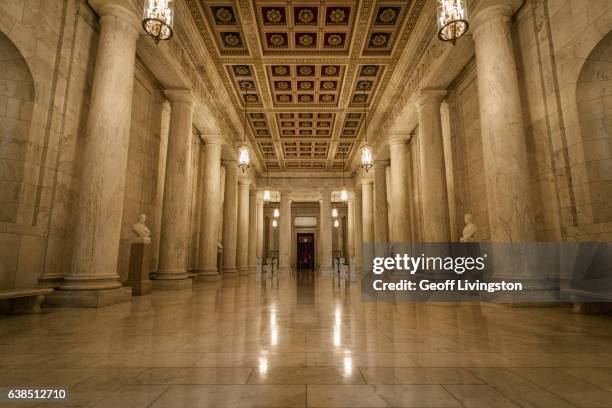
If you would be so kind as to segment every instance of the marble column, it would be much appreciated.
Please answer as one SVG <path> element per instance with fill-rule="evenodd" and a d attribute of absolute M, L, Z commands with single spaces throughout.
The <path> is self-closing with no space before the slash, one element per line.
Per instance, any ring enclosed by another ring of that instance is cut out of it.
<path fill-rule="evenodd" d="M 354 249 L 355 241 L 354 237 L 355 233 L 355 214 L 353 193 L 350 193 L 349 199 L 347 203 L 347 255 L 346 253 L 347 260 L 347 264 L 355 255 L 355 247 Z"/>
<path fill-rule="evenodd" d="M 363 229 L 362 233 L 363 237 L 363 243 L 374 243 L 374 234 L 373 217 L 374 213 L 373 196 L 373 181 L 370 179 L 362 179 L 362 221 Z"/>
<path fill-rule="evenodd" d="M 72 267 L 60 286 L 61 292 L 53 294 L 55 303 L 86 306 L 87 297 L 96 298 L 96 306 L 130 299 L 129 288 L 122 290 L 117 272 L 118 254 L 122 223 L 131 117 L 136 44 L 139 31 L 139 18 L 131 7 L 119 1 L 97 1 L 93 5 L 100 17 L 100 30 L 89 110 L 86 127 L 86 135 L 82 158 L 83 165 L 79 185 L 78 217 L 74 234 L 74 245 L 72 255 Z M 48 283 L 53 282 L 53 277 L 49 277 Z M 41 284 L 46 284 L 43 276 Z"/>
<path fill-rule="evenodd" d="M 225 183 L 223 219 L 223 277 L 229 277 L 236 276 L 238 272 L 236 264 L 237 258 L 237 242 L 238 190 L 237 165 L 236 161 L 224 161 L 226 178 Z"/>
<path fill-rule="evenodd" d="M 374 241 L 377 243 L 387 243 L 389 240 L 389 232 L 388 211 L 387 196 L 386 173 L 387 161 L 375 161 L 374 166 Z"/>
<path fill-rule="evenodd" d="M 249 191 L 249 234 L 248 257 L 248 265 L 249 273 L 255 273 L 257 264 L 257 249 L 258 227 L 258 219 L 257 212 L 258 208 L 257 195 L 257 190 L 254 189 Z"/>
<path fill-rule="evenodd" d="M 362 265 L 363 232 L 362 198 L 362 191 L 357 189 L 354 193 L 354 248 L 355 266 L 356 270 L 360 270 Z"/>
<path fill-rule="evenodd" d="M 191 285 L 190 275 L 186 271 L 188 261 L 190 197 L 189 181 L 191 176 L 191 150 L 193 134 L 192 127 L 192 122 L 194 106 L 194 99 L 190 91 L 184 90 L 165 91 L 171 105 L 171 111 L 170 128 L 166 166 L 159 258 L 159 270 L 155 278 L 154 286 L 158 288 L 179 288 Z"/>
<path fill-rule="evenodd" d="M 221 138 L 211 137 L 206 137 L 204 148 L 204 175 L 202 183 L 202 204 L 200 222 L 200 242 L 198 266 L 198 279 L 209 280 L 217 280 L 221 278 L 217 260 L 220 222 L 219 217 L 219 204 L 221 200 L 221 156 L 223 141 Z"/>
<path fill-rule="evenodd" d="M 390 240 L 393 242 L 409 242 L 411 238 L 410 209 L 409 200 L 409 167 L 410 161 L 408 157 L 408 147 L 407 143 L 408 137 L 403 135 L 399 136 L 391 136 L 389 141 L 390 157 L 390 166 L 391 174 L 390 181 L 391 197 L 390 204 L 391 208 L 390 213 L 393 214 L 392 221 L 393 228 L 391 229 Z"/>
<path fill-rule="evenodd" d="M 319 249 L 320 262 L 319 260 L 320 270 L 322 275 L 330 275 L 333 271 L 332 244 L 332 229 L 331 202 L 331 192 L 323 189 L 322 193 L 322 198 L 320 201 L 320 226 Z"/>
<path fill-rule="evenodd" d="M 237 243 L 237 264 L 239 275 L 248 275 L 249 271 L 248 259 L 249 251 L 249 217 L 250 213 L 249 209 L 250 189 L 250 180 L 241 178 L 239 182 L 238 209 L 238 220 Z"/>
<path fill-rule="evenodd" d="M 261 200 L 257 202 L 257 257 L 263 260 L 264 252 L 264 233 L 265 227 L 264 206 L 264 202 Z"/>
<path fill-rule="evenodd" d="M 494 4 L 477 11 L 472 17 L 473 37 L 475 43 L 481 129 L 491 241 L 496 242 L 529 242 L 535 239 L 533 211 L 530 194 L 530 178 L 523 118 L 516 63 L 514 58 L 511 27 L 512 8 L 509 1 L 493 1 Z"/>
<path fill-rule="evenodd" d="M 279 271 L 289 271 L 291 267 L 292 241 L 292 227 L 291 223 L 292 219 L 291 214 L 291 201 L 288 196 L 287 192 L 283 191 L 281 194 L 279 227 Z"/>
<path fill-rule="evenodd" d="M 418 96 L 416 102 L 419 123 L 420 171 L 424 181 L 421 186 L 423 225 L 423 242 L 450 242 L 450 227 L 443 142 L 440 109 L 441 103 L 447 91 L 431 90 L 423 90 Z"/>

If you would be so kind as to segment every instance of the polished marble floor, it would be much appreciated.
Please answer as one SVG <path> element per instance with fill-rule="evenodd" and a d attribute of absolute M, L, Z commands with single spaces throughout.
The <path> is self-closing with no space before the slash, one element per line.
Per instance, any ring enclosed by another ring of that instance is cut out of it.
<path fill-rule="evenodd" d="M 575 315 L 565 308 L 515 308 L 484 304 L 404 303 L 400 304 L 361 302 L 359 287 L 304 272 L 257 283 L 254 277 L 229 279 L 214 283 L 198 283 L 193 291 L 159 292 L 126 303 L 99 309 L 48 309 L 39 316 L 0 316 L 0 389 L 3 396 L 8 388 L 67 388 L 69 402 L 11 403 L 0 399 L 0 406 L 177 407 L 551 407 L 612 407 L 612 317 Z"/>

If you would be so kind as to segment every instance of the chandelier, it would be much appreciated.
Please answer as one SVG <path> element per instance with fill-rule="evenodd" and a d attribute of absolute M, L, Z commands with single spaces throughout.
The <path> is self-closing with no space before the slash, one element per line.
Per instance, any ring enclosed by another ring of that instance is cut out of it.
<path fill-rule="evenodd" d="M 334 222 L 334 227 L 337 228 L 339 227 L 339 221 L 337 218 Z"/>
<path fill-rule="evenodd" d="M 457 40 L 465 34 L 469 28 L 469 24 L 467 18 L 467 10 L 465 4 L 465 0 L 438 0 L 437 20 L 438 24 L 438 36 L 440 40 L 450 42 L 454 46 Z"/>
<path fill-rule="evenodd" d="M 239 156 L 237 165 L 244 173 L 250 166 L 250 149 L 246 141 L 247 127 L 247 121 L 248 101 L 249 97 L 248 92 L 248 87 L 245 86 L 245 98 L 244 121 L 244 129 L 243 140 L 242 144 L 239 149 Z"/>
<path fill-rule="evenodd" d="M 367 173 L 373 166 L 373 154 L 372 147 L 368 144 L 367 139 L 368 134 L 367 123 L 367 116 L 366 97 L 365 90 L 366 86 L 364 83 L 362 87 L 363 92 L 364 114 L 364 142 L 361 148 L 361 166 Z"/>
<path fill-rule="evenodd" d="M 332 216 L 333 218 L 337 218 L 338 216 L 338 212 L 337 208 L 333 208 L 332 211 Z"/>
<path fill-rule="evenodd" d="M 154 38 L 156 44 L 163 40 L 169 40 L 173 35 L 174 13 L 174 0 L 145 0 L 144 12 L 142 24 L 144 29 L 147 34 Z"/>
<path fill-rule="evenodd" d="M 277 227 L 278 223 L 279 222 L 275 219 L 273 219 L 272 223 L 272 227 L 275 228 Z"/>
<path fill-rule="evenodd" d="M 280 216 L 280 212 L 278 208 L 275 208 L 273 212 L 273 214 L 274 218 L 278 218 Z"/>

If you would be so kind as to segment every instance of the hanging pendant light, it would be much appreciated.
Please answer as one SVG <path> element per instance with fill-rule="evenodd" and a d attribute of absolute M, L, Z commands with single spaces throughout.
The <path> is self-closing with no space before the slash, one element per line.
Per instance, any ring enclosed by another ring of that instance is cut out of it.
<path fill-rule="evenodd" d="M 337 218 L 338 216 L 338 212 L 337 208 L 333 208 L 332 211 L 332 216 L 333 218 Z"/>
<path fill-rule="evenodd" d="M 244 173 L 250 166 L 250 149 L 246 141 L 247 129 L 247 119 L 248 101 L 249 97 L 248 92 L 248 87 L 245 87 L 245 100 L 244 123 L 244 129 L 243 142 L 239 150 L 239 156 L 237 165 Z"/>
<path fill-rule="evenodd" d="M 274 218 L 278 218 L 280 216 L 280 212 L 278 208 L 275 208 L 273 212 L 273 214 Z"/>
<path fill-rule="evenodd" d="M 272 223 L 272 227 L 275 228 L 277 227 L 278 223 L 279 222 L 275 219 L 273 219 Z"/>
<path fill-rule="evenodd" d="M 367 138 L 368 134 L 367 123 L 367 116 L 366 97 L 365 90 L 366 86 L 365 83 L 362 87 L 363 92 L 364 112 L 364 142 L 361 148 L 361 166 L 367 173 L 373 166 L 373 154 L 372 147 L 368 143 Z"/>
<path fill-rule="evenodd" d="M 467 18 L 467 11 L 465 3 L 466 0 L 438 0 L 437 18 L 438 28 L 438 35 L 439 39 L 446 42 L 450 42 L 454 46 L 457 40 L 465 34 L 469 28 L 469 24 Z"/>
<path fill-rule="evenodd" d="M 348 201 L 348 193 L 345 187 L 345 181 L 344 172 L 346 163 L 345 160 L 345 156 L 343 152 L 342 159 L 343 157 L 342 168 L 342 181 L 343 187 L 340 193 L 340 197 L 341 201 L 345 202 Z"/>
<path fill-rule="evenodd" d="M 334 227 L 337 228 L 339 227 L 339 221 L 337 218 L 334 222 Z"/>
<path fill-rule="evenodd" d="M 142 24 L 145 31 L 148 35 L 154 38 L 156 44 L 163 40 L 169 40 L 173 35 L 174 13 L 174 0 L 145 0 L 143 19 Z"/>
<path fill-rule="evenodd" d="M 340 195 L 341 201 L 345 201 L 344 202 L 348 201 L 348 193 L 346 189 L 342 189 Z"/>
<path fill-rule="evenodd" d="M 269 182 L 269 167 L 267 161 L 266 162 L 266 185 L 264 188 L 263 195 L 263 199 L 265 203 L 269 203 L 271 199 L 271 193 L 269 187 L 268 188 Z"/>

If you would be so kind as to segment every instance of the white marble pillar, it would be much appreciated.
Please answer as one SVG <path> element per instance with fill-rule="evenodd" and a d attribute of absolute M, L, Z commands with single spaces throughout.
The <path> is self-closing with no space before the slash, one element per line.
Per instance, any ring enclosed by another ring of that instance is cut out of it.
<path fill-rule="evenodd" d="M 236 276 L 238 272 L 236 264 L 237 258 L 237 233 L 238 199 L 238 189 L 237 166 L 236 161 L 224 161 L 225 171 L 226 176 L 225 181 L 223 220 L 223 277 L 229 277 Z"/>
<path fill-rule="evenodd" d="M 331 213 L 331 192 L 326 190 L 321 191 L 322 197 L 320 201 L 320 226 L 319 249 L 320 262 L 319 260 L 320 270 L 322 275 L 330 275 L 333 270 L 332 245 L 332 222 L 333 224 Z"/>
<path fill-rule="evenodd" d="M 265 227 L 264 206 L 264 202 L 260 199 L 257 203 L 257 257 L 263 259 L 264 253 L 264 233 Z"/>
<path fill-rule="evenodd" d="M 377 243 L 387 243 L 389 240 L 389 232 L 388 212 L 387 193 L 386 170 L 388 163 L 387 161 L 375 161 L 374 166 L 374 241 Z"/>
<path fill-rule="evenodd" d="M 240 178 L 239 183 L 238 208 L 238 220 L 237 243 L 237 264 L 239 275 L 248 275 L 249 271 L 248 259 L 249 251 L 249 233 L 249 217 L 250 213 L 249 209 L 250 189 L 250 181 L 245 178 Z"/>
<path fill-rule="evenodd" d="M 58 304 L 71 303 L 78 306 L 84 305 L 84 296 L 97 297 L 96 305 L 108 304 L 126 299 L 119 299 L 108 293 L 123 293 L 117 272 L 118 254 L 122 222 L 130 133 L 136 42 L 140 28 L 138 16 L 130 6 L 121 1 L 98 1 L 91 3 L 100 16 L 100 33 L 97 45 L 96 60 L 82 158 L 83 165 L 79 185 L 78 217 L 75 230 L 71 269 L 60 287 L 61 291 L 76 291 L 72 293 L 63 292 L 55 295 Z"/>
<path fill-rule="evenodd" d="M 511 2 L 503 1 L 492 1 L 492 5 L 477 11 L 472 17 L 473 37 L 475 44 L 482 141 L 491 241 L 496 242 L 528 242 L 535 240 L 535 230 L 530 191 L 530 178 L 523 118 L 516 63 L 514 56 L 510 21 L 512 14 Z"/>
<path fill-rule="evenodd" d="M 291 221 L 292 223 L 291 210 L 291 202 L 286 191 L 282 191 L 281 194 L 279 227 L 279 271 L 289 271 L 291 267 L 292 241 L 292 228 Z"/>
<path fill-rule="evenodd" d="M 220 223 L 219 216 L 219 203 L 221 199 L 221 154 L 223 143 L 223 139 L 216 137 L 206 137 L 204 141 L 204 170 L 202 184 L 202 204 L 200 220 L 200 242 L 198 266 L 198 279 L 211 280 L 218 280 L 221 276 L 217 264 L 218 240 Z"/>
<path fill-rule="evenodd" d="M 249 191 L 249 234 L 248 257 L 248 265 L 249 273 L 255 273 L 257 265 L 257 249 L 258 227 L 258 216 L 257 212 L 258 208 L 257 195 L 257 190 L 254 189 Z"/>
<path fill-rule="evenodd" d="M 355 214 L 354 195 L 351 191 L 349 199 L 347 203 L 347 259 L 347 264 L 355 255 Z"/>
<path fill-rule="evenodd" d="M 393 227 L 390 232 L 390 240 L 393 242 L 409 242 L 411 238 L 410 211 L 409 200 L 409 180 L 410 176 L 409 171 L 408 145 L 407 144 L 408 136 L 402 135 L 394 135 L 389 140 L 391 178 L 390 182 L 391 188 L 390 213 L 393 215 L 391 223 Z"/>
<path fill-rule="evenodd" d="M 419 123 L 420 173 L 424 181 L 421 185 L 423 224 L 423 242 L 450 242 L 450 227 L 447 192 L 445 163 L 440 111 L 441 103 L 447 91 L 431 90 L 425 90 L 420 93 L 416 102 Z"/>
<path fill-rule="evenodd" d="M 155 278 L 154 285 L 159 288 L 179 288 L 191 285 L 191 280 L 185 280 L 190 277 L 186 270 L 188 261 L 190 200 L 189 182 L 191 175 L 191 157 L 194 99 L 190 91 L 186 90 L 165 91 L 171 105 L 171 116 L 165 179 L 160 246 L 159 265 L 159 270 Z"/>
<path fill-rule="evenodd" d="M 363 237 L 363 243 L 374 243 L 374 234 L 373 217 L 374 213 L 373 194 L 373 181 L 370 179 L 362 179 L 362 219 L 363 229 L 362 233 Z"/>
<path fill-rule="evenodd" d="M 355 267 L 357 271 L 361 270 L 362 263 L 363 243 L 363 226 L 362 203 L 362 191 L 357 189 L 354 193 L 354 245 Z"/>

